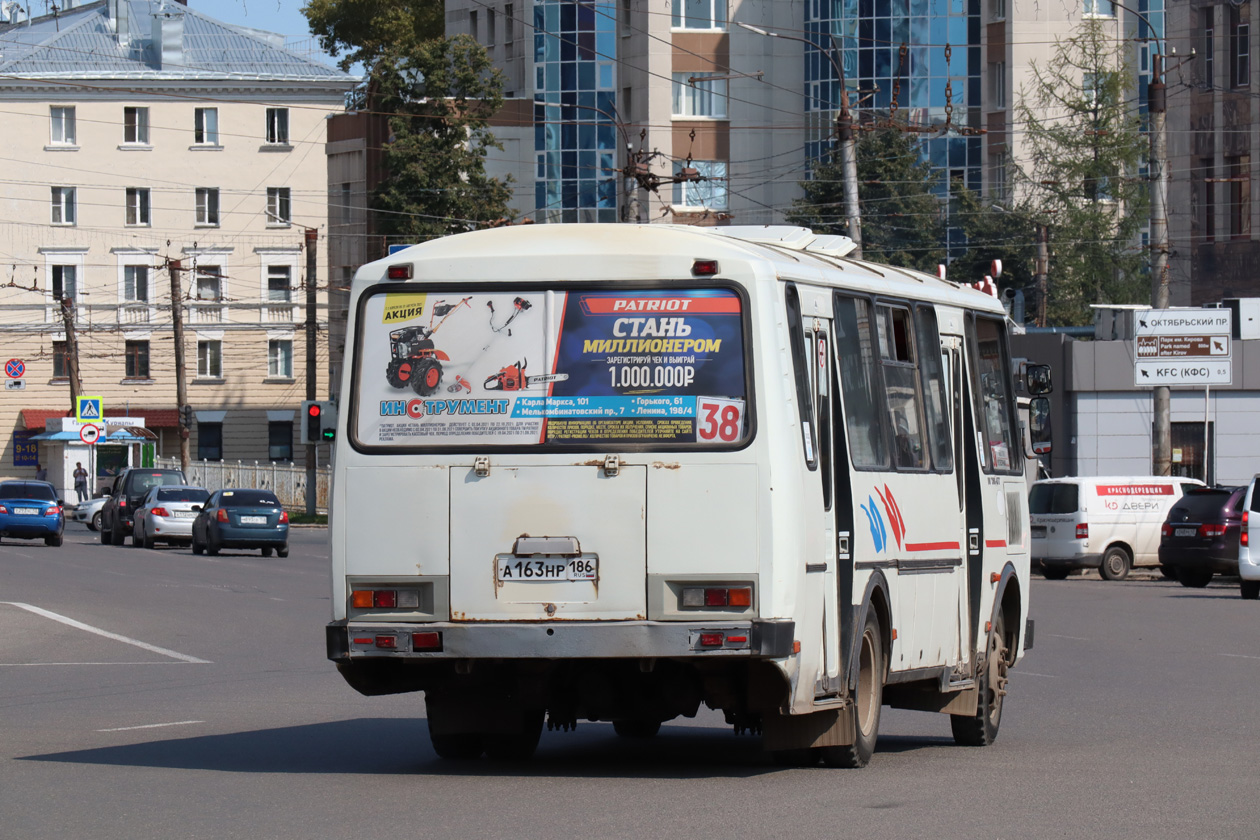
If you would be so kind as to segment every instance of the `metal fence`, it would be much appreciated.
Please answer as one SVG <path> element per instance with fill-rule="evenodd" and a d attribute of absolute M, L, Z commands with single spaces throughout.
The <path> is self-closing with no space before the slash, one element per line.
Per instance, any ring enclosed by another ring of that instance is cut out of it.
<path fill-rule="evenodd" d="M 290 464 L 205 461 L 190 461 L 186 477 L 189 484 L 202 487 L 212 492 L 226 488 L 266 489 L 273 491 L 285 507 L 294 510 L 305 510 L 307 480 L 305 467 Z M 321 513 L 327 513 L 331 477 L 327 466 L 316 469 L 316 508 Z M 156 458 L 154 467 L 180 469 L 180 463 L 178 458 Z"/>

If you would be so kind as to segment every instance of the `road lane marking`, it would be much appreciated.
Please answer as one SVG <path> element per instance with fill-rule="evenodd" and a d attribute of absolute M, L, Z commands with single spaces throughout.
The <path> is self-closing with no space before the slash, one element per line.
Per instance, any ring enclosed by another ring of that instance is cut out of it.
<path fill-rule="evenodd" d="M 152 724 L 94 730 L 97 732 L 117 732 L 138 730 L 198 724 L 206 723 L 205 721 L 197 720 L 191 720 L 176 722 Z"/>
<path fill-rule="evenodd" d="M 1051 675 L 1028 671 L 1020 669 L 1012 670 L 1013 674 L 1021 676 L 1028 676 L 1048 678 L 1058 678 L 1058 675 Z"/>
<path fill-rule="evenodd" d="M 1088 638 L 1078 637 L 1068 635 L 1045 633 L 1040 634 L 1040 635 L 1049 637 L 1082 641 L 1091 641 Z"/>
<path fill-rule="evenodd" d="M 1216 655 L 1220 656 L 1234 658 L 1240 658 L 1254 660 L 1260 660 L 1260 656 L 1248 655 L 1235 654 L 1223 653 L 1219 653 Z"/>
<path fill-rule="evenodd" d="M 23 663 L 0 663 L 0 667 L 25 667 L 48 666 L 120 666 L 152 665 L 171 666 L 182 664 L 177 662 L 116 662 L 45 662 Z"/>
<path fill-rule="evenodd" d="M 153 645 L 83 623 L 59 614 L 28 604 L 17 602 L 0 602 L 2 604 L 14 606 L 81 630 L 143 649 L 155 653 L 193 664 L 213 664 L 212 662 Z"/>

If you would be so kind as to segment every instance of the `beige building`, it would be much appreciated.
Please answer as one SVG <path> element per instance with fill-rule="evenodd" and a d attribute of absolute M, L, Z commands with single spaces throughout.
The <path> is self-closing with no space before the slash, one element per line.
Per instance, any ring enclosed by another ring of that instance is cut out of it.
<path fill-rule="evenodd" d="M 0 341 L 3 357 L 24 362 L 25 373 L 0 395 L 0 477 L 33 475 L 22 439 L 42 431 L 44 418 L 70 409 L 70 356 L 60 300 L 70 301 L 83 394 L 102 396 L 107 417 L 145 416 L 160 455 L 179 454 L 173 309 L 182 311 L 188 403 L 193 409 L 192 458 L 302 462 L 297 410 L 305 396 L 306 230 L 316 231 L 322 250 L 328 227 L 324 119 L 340 109 L 354 78 L 284 50 L 281 37 L 220 23 L 185 5 L 155 0 L 109 0 L 67 8 L 53 16 L 0 24 L 0 96 L 5 111 L 7 174 L 0 196 Z M 317 395 L 328 394 L 327 263 L 317 260 Z"/>

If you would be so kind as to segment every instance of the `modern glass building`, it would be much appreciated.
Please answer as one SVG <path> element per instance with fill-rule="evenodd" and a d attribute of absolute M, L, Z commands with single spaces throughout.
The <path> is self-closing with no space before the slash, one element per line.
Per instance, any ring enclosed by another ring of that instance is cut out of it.
<path fill-rule="evenodd" d="M 537 221 L 553 222 L 617 222 L 617 137 L 620 120 L 616 106 L 617 23 L 615 5 L 610 2 L 572 2 L 568 0 L 540 0 L 533 5 L 535 204 Z"/>

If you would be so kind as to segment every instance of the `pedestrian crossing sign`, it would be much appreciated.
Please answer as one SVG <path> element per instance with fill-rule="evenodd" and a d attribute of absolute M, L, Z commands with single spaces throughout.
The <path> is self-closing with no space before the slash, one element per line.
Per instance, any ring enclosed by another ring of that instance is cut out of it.
<path fill-rule="evenodd" d="M 100 423 L 103 417 L 102 404 L 102 396 L 78 396 L 76 403 L 76 420 L 81 423 Z"/>

